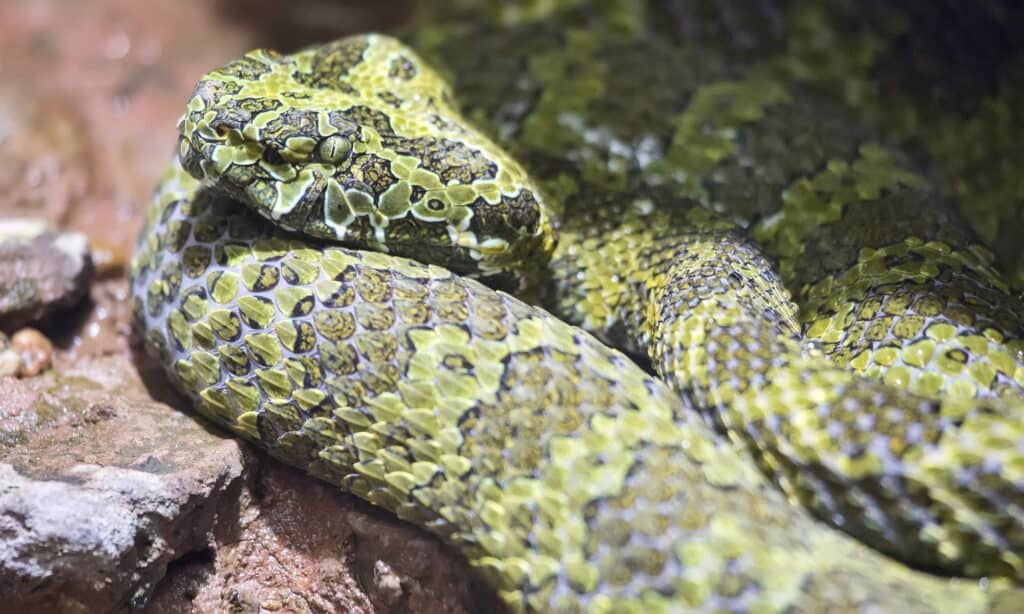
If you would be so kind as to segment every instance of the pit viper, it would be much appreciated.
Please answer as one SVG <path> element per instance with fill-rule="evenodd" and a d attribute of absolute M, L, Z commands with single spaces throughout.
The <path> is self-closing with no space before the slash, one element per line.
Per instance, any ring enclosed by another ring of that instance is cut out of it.
<path fill-rule="evenodd" d="M 610 612 L 675 611 L 984 611 L 1019 604 L 1024 559 L 1024 316 L 1012 283 L 955 205 L 957 183 L 922 162 L 911 130 L 885 132 L 886 116 L 863 111 L 863 78 L 876 50 L 847 28 L 820 42 L 829 14 L 813 3 L 725 10 L 703 2 L 632 3 L 575 1 L 478 5 L 472 2 L 424 4 L 431 18 L 403 42 L 384 34 L 355 35 L 290 54 L 258 49 L 202 77 L 181 119 L 178 153 L 154 195 L 132 264 L 132 302 L 148 348 L 203 416 L 284 460 L 437 534 L 467 557 L 513 610 Z"/>

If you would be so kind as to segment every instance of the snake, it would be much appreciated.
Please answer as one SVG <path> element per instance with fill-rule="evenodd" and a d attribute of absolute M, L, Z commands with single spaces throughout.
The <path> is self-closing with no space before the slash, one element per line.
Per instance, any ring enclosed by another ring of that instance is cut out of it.
<path fill-rule="evenodd" d="M 423 4 L 416 28 L 402 40 L 386 34 L 357 34 L 288 54 L 260 48 L 202 77 L 179 123 L 179 148 L 153 196 L 131 266 L 132 308 L 148 349 L 201 416 L 292 465 L 432 532 L 461 553 L 513 611 L 605 612 L 734 611 L 1012 611 L 1024 574 L 1024 315 L 1009 266 L 988 249 L 938 155 L 924 165 L 912 130 L 898 131 L 847 85 L 865 76 L 862 32 L 827 28 L 830 13 L 817 2 L 748 9 L 698 2 L 528 2 L 487 6 L 466 1 Z M 820 55 L 824 46 L 838 50 L 831 64 Z"/>

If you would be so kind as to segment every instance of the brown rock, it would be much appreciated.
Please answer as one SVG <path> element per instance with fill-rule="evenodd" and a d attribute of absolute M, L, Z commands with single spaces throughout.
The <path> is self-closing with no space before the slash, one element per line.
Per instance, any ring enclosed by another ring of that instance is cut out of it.
<path fill-rule="evenodd" d="M 20 361 L 18 375 L 31 377 L 39 374 L 50 367 L 53 353 L 53 345 L 47 337 L 34 328 L 25 328 L 20 330 L 11 337 L 12 348 L 18 353 Z"/>
<path fill-rule="evenodd" d="M 54 96 L 33 96 L 25 87 L 25 80 L 8 81 L 0 89 L 0 157 L 5 161 L 0 167 L 0 206 L 7 215 L 41 217 L 54 223 L 64 218 L 70 209 L 82 201 L 93 182 L 93 168 L 89 161 L 87 133 L 75 106 Z"/>
<path fill-rule="evenodd" d="M 478 583 L 463 560 L 425 533 L 277 462 L 267 461 L 253 488 L 246 492 L 240 515 L 240 539 L 217 547 L 215 557 L 170 571 L 168 581 L 159 587 L 146 612 L 169 613 L 189 608 L 196 612 L 323 612 L 328 613 L 421 612 L 425 613 L 499 611 L 495 597 Z"/>
<path fill-rule="evenodd" d="M 118 382 L 133 371 L 127 361 L 114 359 L 85 366 L 92 379 L 76 373 L 1 382 L 0 413 L 0 611 L 105 612 L 145 602 L 170 562 L 186 553 L 205 549 L 215 532 L 230 532 L 243 481 L 244 460 L 238 446 L 208 433 L 188 417 L 148 398 L 137 379 L 127 378 L 133 385 L 121 386 Z"/>
<path fill-rule="evenodd" d="M 78 233 L 63 233 L 50 230 L 43 221 L 26 219 L 0 219 L 0 327 L 10 329 L 39 320 L 59 309 L 72 306 L 83 297 L 88 287 L 93 269 L 86 238 Z"/>

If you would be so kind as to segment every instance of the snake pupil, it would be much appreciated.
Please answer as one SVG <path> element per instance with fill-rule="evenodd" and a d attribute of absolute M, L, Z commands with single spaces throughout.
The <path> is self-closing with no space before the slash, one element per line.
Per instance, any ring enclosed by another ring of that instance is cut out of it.
<path fill-rule="evenodd" d="M 318 153 L 321 161 L 329 163 L 339 163 L 348 157 L 351 152 L 351 144 L 349 140 L 339 135 L 332 135 L 323 139 L 318 146 Z"/>

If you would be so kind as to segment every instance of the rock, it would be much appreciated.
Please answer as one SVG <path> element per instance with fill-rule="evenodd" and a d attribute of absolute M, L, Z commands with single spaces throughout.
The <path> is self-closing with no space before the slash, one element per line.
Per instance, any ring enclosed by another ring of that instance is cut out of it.
<path fill-rule="evenodd" d="M 142 361 L 148 389 L 136 375 L 136 368 L 126 356 L 81 360 L 62 374 L 50 371 L 34 378 L 0 380 L 0 612 L 115 612 L 130 609 L 156 613 L 189 611 L 370 612 L 450 612 L 495 611 L 494 595 L 482 588 L 465 562 L 429 535 L 207 428 L 186 413 L 153 397 L 179 403 L 147 361 Z"/>
<path fill-rule="evenodd" d="M 20 219 L 0 219 L 0 327 L 9 330 L 43 318 L 57 310 L 72 306 L 83 297 L 88 287 L 93 268 L 85 236 L 78 233 L 67 233 L 50 230 L 42 220 Z"/>
<path fill-rule="evenodd" d="M 479 584 L 465 562 L 429 535 L 280 463 L 267 460 L 252 489 L 244 492 L 239 540 L 217 546 L 215 556 L 172 569 L 148 606 L 147 613 L 179 612 L 190 607 L 195 611 L 385 613 L 500 612 L 496 598 Z"/>
<path fill-rule="evenodd" d="M 13 335 L 10 340 L 12 348 L 19 356 L 19 362 L 18 375 L 30 377 L 37 375 L 50 367 L 53 353 L 53 345 L 47 337 L 34 328 L 23 328 Z"/>
<path fill-rule="evenodd" d="M 84 123 L 80 114 L 82 107 L 81 102 L 52 92 L 45 94 L 37 91 L 31 74 L 40 70 L 26 69 L 26 54 L 15 51 L 5 46 L 5 58 L 12 52 L 20 57 L 12 61 L 25 71 L 21 78 L 0 84 L 0 158 L 5 161 L 0 167 L 0 209 L 5 215 L 13 217 L 40 217 L 51 221 L 68 220 L 70 212 L 89 200 L 90 192 L 96 189 L 95 165 L 90 158 L 89 128 Z"/>
<path fill-rule="evenodd" d="M 15 611 L 104 612 L 144 603 L 172 561 L 185 554 L 207 548 L 213 534 L 230 532 L 243 482 L 244 457 L 236 444 L 212 435 L 188 417 L 147 397 L 141 385 L 119 386 L 118 379 L 132 380 L 130 363 L 120 358 L 85 365 L 87 371 L 62 375 L 50 373 L 37 378 L 4 381 L 0 404 L 0 551 L 0 604 Z"/>

